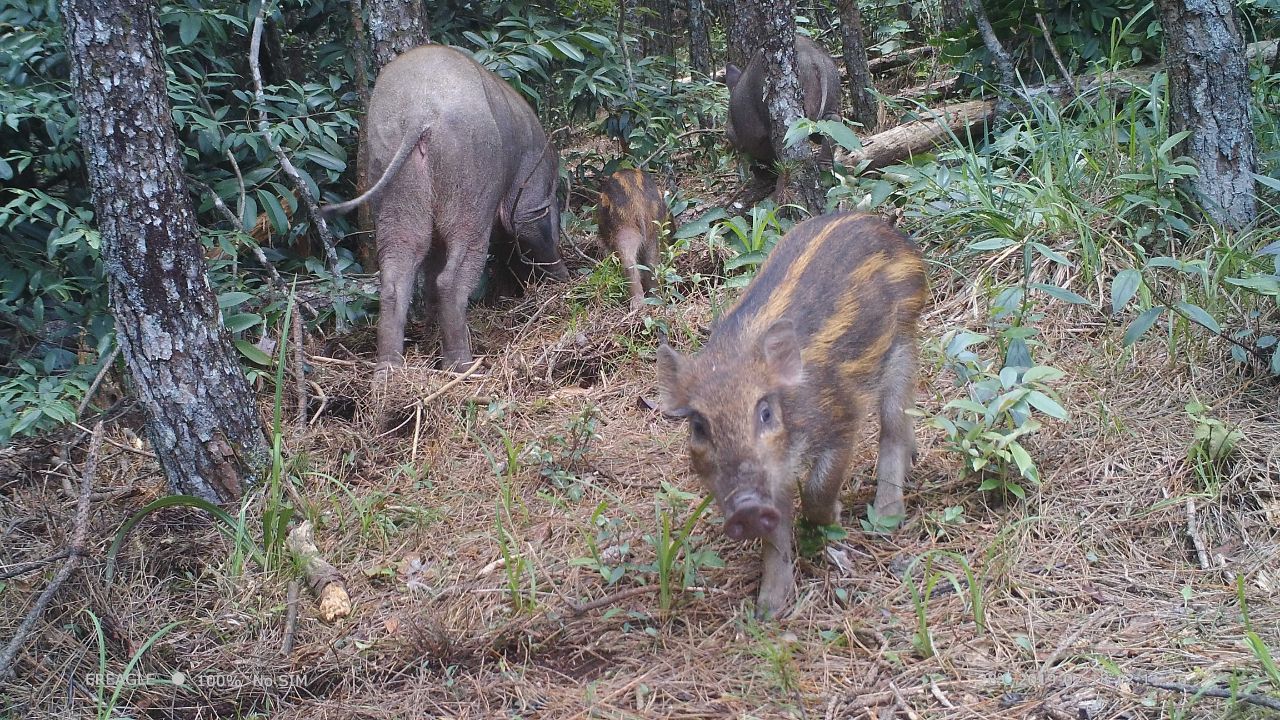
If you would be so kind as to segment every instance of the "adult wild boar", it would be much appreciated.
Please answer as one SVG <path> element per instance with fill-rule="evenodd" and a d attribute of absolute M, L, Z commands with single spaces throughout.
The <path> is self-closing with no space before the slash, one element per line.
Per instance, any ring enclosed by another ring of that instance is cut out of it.
<path fill-rule="evenodd" d="M 658 261 L 664 229 L 671 229 L 672 218 L 668 207 L 652 176 L 640 169 L 622 169 L 613 173 L 602 182 L 597 211 L 597 218 L 601 244 L 617 253 L 628 281 L 631 310 L 636 311 L 644 307 L 646 297 L 653 294 L 656 284 L 653 272 Z"/>
<path fill-rule="evenodd" d="M 758 50 L 743 71 L 731 64 L 727 66 L 725 78 L 730 94 L 726 133 L 731 145 L 760 165 L 769 167 L 777 160 L 771 138 L 768 112 L 764 99 L 766 73 L 764 53 Z M 796 64 L 803 96 L 804 116 L 812 120 L 839 119 L 841 92 L 839 73 L 834 61 L 826 50 L 805 36 L 796 35 Z M 824 160 L 830 162 L 831 145 L 826 142 L 823 149 Z M 759 176 L 764 173 L 758 168 L 753 168 Z"/>
<path fill-rule="evenodd" d="M 760 538 L 763 543 L 763 570 L 756 611 L 765 616 L 782 608 L 794 584 L 792 563 L 794 495 L 799 484 L 803 516 L 817 525 L 839 522 L 841 485 L 849 473 L 860 422 L 871 405 L 878 406 L 880 429 L 875 509 L 884 516 L 904 513 L 903 482 L 916 449 L 912 423 L 906 411 L 914 401 L 917 321 L 928 294 L 922 255 L 912 242 L 878 217 L 843 212 L 801 222 L 781 239 L 737 303 L 720 317 L 700 353 L 684 357 L 663 343 L 656 359 L 661 408 L 668 414 L 688 418 L 691 467 L 716 499 L 725 517 L 724 532 L 734 540 Z"/>
<path fill-rule="evenodd" d="M 361 197 L 323 209 L 326 214 L 346 212 L 367 201 L 372 201 L 381 278 L 381 302 L 377 346 L 378 373 L 403 363 L 404 330 L 417 272 L 423 268 L 426 301 L 441 323 L 444 367 L 456 369 L 471 362 L 472 352 L 465 314 L 469 297 L 481 279 L 490 246 L 513 247 L 558 280 L 569 277 L 559 254 L 560 214 L 556 196 L 558 158 L 532 109 L 511 87 L 460 50 L 434 44 L 406 52 L 384 67 L 375 82 L 365 123 L 369 177 L 378 179 Z"/>

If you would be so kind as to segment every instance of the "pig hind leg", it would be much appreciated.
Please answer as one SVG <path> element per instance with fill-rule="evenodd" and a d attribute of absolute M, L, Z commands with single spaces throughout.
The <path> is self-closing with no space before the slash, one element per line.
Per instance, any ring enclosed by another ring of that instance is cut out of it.
<path fill-rule="evenodd" d="M 469 231 L 457 232 L 445 235 L 446 261 L 436 280 L 439 297 L 439 313 L 442 338 L 444 369 L 460 370 L 472 361 L 472 354 L 469 331 L 466 322 L 466 312 L 470 294 L 477 287 L 483 272 L 487 255 L 489 235 L 487 227 L 482 229 L 478 225 Z"/>
<path fill-rule="evenodd" d="M 381 278 L 377 349 L 378 369 L 383 372 L 392 367 L 402 365 L 406 323 L 413 296 L 416 276 L 430 245 L 429 224 L 413 227 L 399 220 L 391 211 L 379 213 L 377 224 L 379 265 Z"/>
<path fill-rule="evenodd" d="M 877 489 L 874 508 L 882 516 L 905 516 L 903 489 L 906 477 L 916 452 L 916 443 L 912 419 L 906 412 L 914 403 L 916 372 L 916 360 L 914 344 L 910 338 L 898 338 L 894 343 L 884 361 L 881 382 L 879 415 L 880 429 L 877 469 Z"/>

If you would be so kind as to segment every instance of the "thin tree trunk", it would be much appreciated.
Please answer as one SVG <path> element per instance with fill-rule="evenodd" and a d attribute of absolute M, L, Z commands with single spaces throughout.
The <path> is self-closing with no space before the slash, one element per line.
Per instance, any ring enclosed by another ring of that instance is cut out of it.
<path fill-rule="evenodd" d="M 726 36 L 726 66 L 732 64 L 741 69 L 747 66 L 759 45 L 758 35 L 760 7 L 754 2 L 736 3 L 724 2 L 722 12 Z"/>
<path fill-rule="evenodd" d="M 689 41 L 690 61 L 692 69 L 703 76 L 711 76 L 711 55 L 709 34 L 707 24 L 707 14 L 704 0 L 687 0 L 687 6 Z"/>
<path fill-rule="evenodd" d="M 1016 86 L 1016 75 L 1011 57 L 999 41 L 982 5 L 982 0 L 969 0 L 970 7 L 986 48 L 991 55 L 1001 78 L 1001 85 L 996 107 L 997 116 L 1003 118 L 1012 110 L 1012 101 Z"/>
<path fill-rule="evenodd" d="M 963 0 L 941 0 L 941 23 L 943 31 L 950 31 L 958 29 L 964 24 L 966 17 Z"/>
<path fill-rule="evenodd" d="M 255 402 L 225 329 L 206 271 L 195 214 L 188 198 L 171 115 L 154 4 L 146 0 L 62 0 L 73 91 L 79 110 L 83 154 L 93 197 L 117 338 L 136 392 L 146 411 L 151 442 L 173 492 L 224 502 L 238 498 L 266 465 L 267 449 Z"/>
<path fill-rule="evenodd" d="M 867 57 L 861 19 L 857 0 L 839 0 L 839 11 L 841 23 L 842 53 L 846 67 L 851 101 L 851 118 L 862 125 L 865 130 L 870 131 L 876 127 L 878 118 L 877 104 L 871 90 L 873 85 Z"/>
<path fill-rule="evenodd" d="M 1251 96 L 1244 41 L 1232 1 L 1226 0 L 1159 0 L 1165 36 L 1165 63 L 1169 77 L 1170 135 L 1186 130 L 1192 133 L 1175 150 L 1194 159 L 1200 174 L 1185 183 L 1213 222 L 1238 229 L 1256 219 L 1255 181 L 1256 149 L 1249 108 Z"/>
<path fill-rule="evenodd" d="M 370 58 L 373 65 L 371 74 L 376 78 L 379 71 L 401 53 L 430 42 L 430 22 L 423 0 L 366 0 L 367 15 L 366 28 L 370 46 Z"/>
<path fill-rule="evenodd" d="M 770 134 L 779 164 L 779 189 L 786 188 L 779 198 L 800 205 L 815 214 L 822 212 L 825 202 L 819 182 L 820 176 L 816 160 L 807 142 L 803 140 L 789 144 L 784 141 L 788 129 L 803 116 L 803 96 L 797 69 L 797 56 L 795 44 L 794 0 L 776 0 L 772 4 L 759 10 L 761 47 L 764 54 L 766 75 L 764 98 L 770 121 Z"/>

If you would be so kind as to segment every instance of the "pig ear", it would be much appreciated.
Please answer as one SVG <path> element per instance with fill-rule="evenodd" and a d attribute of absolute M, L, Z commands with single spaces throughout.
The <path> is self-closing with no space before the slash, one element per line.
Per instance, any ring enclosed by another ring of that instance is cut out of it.
<path fill-rule="evenodd" d="M 725 85 L 731 90 L 737 85 L 742 73 L 739 67 L 733 64 L 727 64 L 725 72 Z"/>
<path fill-rule="evenodd" d="M 788 319 L 781 319 L 772 324 L 762 337 L 760 347 L 765 366 L 770 377 L 777 382 L 784 385 L 794 385 L 800 382 L 803 374 L 803 364 L 800 345 L 793 322 Z"/>
<path fill-rule="evenodd" d="M 688 414 L 688 398 L 683 382 L 682 372 L 685 359 L 667 344 L 664 339 L 657 349 L 657 373 L 659 396 L 659 409 L 665 414 L 677 417 L 682 417 Z"/>

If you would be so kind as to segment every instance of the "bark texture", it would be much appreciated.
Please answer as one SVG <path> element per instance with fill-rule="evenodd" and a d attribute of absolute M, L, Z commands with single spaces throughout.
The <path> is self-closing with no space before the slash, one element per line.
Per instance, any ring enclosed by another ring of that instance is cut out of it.
<path fill-rule="evenodd" d="M 966 19 L 966 15 L 963 4 L 963 0 L 942 0 L 941 5 L 941 24 L 944 31 L 956 30 L 963 25 Z"/>
<path fill-rule="evenodd" d="M 1194 159 L 1200 174 L 1185 181 L 1188 188 L 1215 223 L 1238 229 L 1256 219 L 1255 183 L 1256 149 L 1249 108 L 1250 90 L 1244 42 L 1233 1 L 1225 0 L 1159 0 L 1165 36 L 1165 65 L 1169 77 L 1170 135 L 1189 129 L 1191 133 L 1175 150 Z"/>
<path fill-rule="evenodd" d="M 839 0 L 839 12 L 841 24 L 842 50 L 850 92 L 850 117 L 862 125 L 865 131 L 873 130 L 877 126 L 878 112 L 877 104 L 871 90 L 873 86 L 867 56 L 862 24 L 857 0 Z"/>
<path fill-rule="evenodd" d="M 711 55 L 709 34 L 707 23 L 706 5 L 704 0 L 687 0 L 690 63 L 693 70 L 705 76 L 711 76 Z"/>
<path fill-rule="evenodd" d="M 969 0 L 969 6 L 984 43 L 1001 77 L 998 100 L 996 106 L 996 115 L 1003 118 L 1008 115 L 1013 108 L 1013 95 L 1016 90 L 1017 79 L 1012 59 L 997 37 L 980 0 Z"/>
<path fill-rule="evenodd" d="M 803 114 L 803 96 L 796 63 L 794 0 L 778 0 L 759 9 L 761 48 L 764 54 L 766 74 L 764 98 L 770 120 L 770 135 L 780 166 L 779 189 L 786 189 L 779 199 L 801 205 L 815 214 L 823 212 L 825 201 L 819 182 L 820 176 L 817 163 L 807 142 L 801 141 L 791 144 L 783 142 L 787 131 Z"/>
<path fill-rule="evenodd" d="M 169 105 L 154 4 L 145 0 L 62 0 L 74 95 L 79 108 L 83 153 L 93 199 L 118 341 L 136 392 L 147 413 L 149 436 L 172 491 L 222 502 L 237 498 L 266 465 L 268 453 L 254 398 L 244 378 L 208 280 L 194 212 L 188 198 Z"/>
<path fill-rule="evenodd" d="M 401 53 L 430 42 L 430 22 L 423 0 L 364 0 L 367 17 L 365 28 L 369 41 L 372 76 L 376 78 L 381 69 Z"/>
<path fill-rule="evenodd" d="M 726 35 L 726 65 L 731 64 L 744 69 L 759 46 L 760 21 L 758 17 L 761 11 L 759 4 L 754 2 L 736 3 L 721 0 L 720 8 Z"/>

